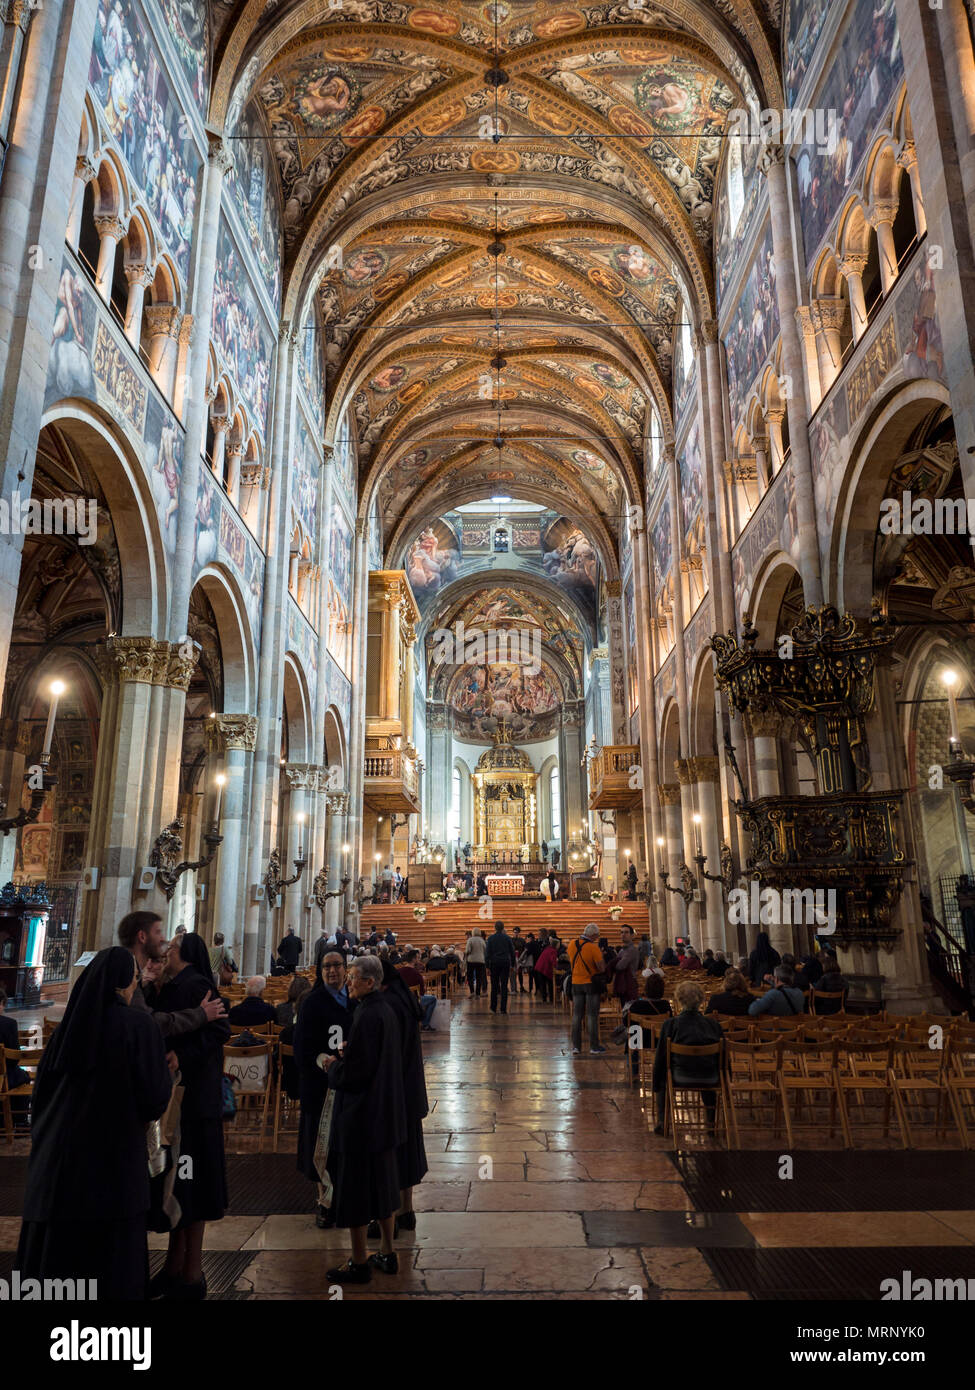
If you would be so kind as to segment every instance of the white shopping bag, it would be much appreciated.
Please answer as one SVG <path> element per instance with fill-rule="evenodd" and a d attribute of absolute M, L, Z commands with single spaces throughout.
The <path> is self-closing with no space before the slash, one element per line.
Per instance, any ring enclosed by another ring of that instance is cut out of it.
<path fill-rule="evenodd" d="M 430 1025 L 435 1031 L 450 1031 L 450 1000 L 438 1000 L 431 1016 Z"/>

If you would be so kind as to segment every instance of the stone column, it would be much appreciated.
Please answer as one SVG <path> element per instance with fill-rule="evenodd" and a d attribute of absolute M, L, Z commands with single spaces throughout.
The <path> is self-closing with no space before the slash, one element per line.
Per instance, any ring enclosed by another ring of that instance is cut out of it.
<path fill-rule="evenodd" d="M 927 219 L 921 191 L 915 140 L 910 139 L 905 142 L 898 156 L 896 162 L 904 171 L 909 181 L 917 236 L 919 240 L 927 233 Z"/>
<path fill-rule="evenodd" d="M 3 32 L 0 50 L 0 68 L 3 74 L 2 92 L 0 96 L 0 135 L 6 145 L 19 78 L 25 38 L 36 4 L 32 4 L 27 0 L 6 0 L 3 9 Z"/>
<path fill-rule="evenodd" d="M 768 184 L 773 251 L 776 267 L 776 294 L 779 312 L 793 476 L 794 480 L 800 549 L 799 562 L 806 606 L 815 606 L 823 603 L 823 588 L 820 567 L 820 554 L 808 435 L 809 413 L 807 404 L 803 346 L 800 337 L 796 314 L 799 303 L 799 293 L 796 273 L 786 155 L 781 145 L 766 145 L 760 162 Z"/>
<path fill-rule="evenodd" d="M 351 874 L 350 853 L 343 851 L 349 802 L 348 792 L 329 792 L 327 798 L 328 812 L 327 855 L 329 892 L 339 890 L 343 876 Z M 328 900 L 325 921 L 329 934 L 343 924 L 344 915 L 342 897 Z"/>
<path fill-rule="evenodd" d="M 137 352 L 140 348 L 145 291 L 153 282 L 153 272 L 144 264 L 129 264 L 124 271 L 129 290 L 125 314 L 124 329 L 126 336 Z"/>
<path fill-rule="evenodd" d="M 115 214 L 95 217 L 95 223 L 99 238 L 99 250 L 95 282 L 96 289 L 106 304 L 110 303 L 116 255 L 118 244 L 126 235 L 126 227 Z"/>
<path fill-rule="evenodd" d="M 211 134 L 207 166 L 197 236 L 200 252 L 195 276 L 193 313 L 183 418 L 186 434 L 180 490 L 176 549 L 173 566 L 173 593 L 170 614 L 170 637 L 177 642 L 186 631 L 196 537 L 196 515 L 201 463 L 201 443 L 205 435 L 207 404 L 207 378 L 222 187 L 225 175 L 232 167 L 231 151 L 222 138 Z"/>
<path fill-rule="evenodd" d="M 919 174 L 924 207 L 917 227 L 927 226 L 927 246 L 941 249 L 938 261 L 929 250 L 927 264 L 937 296 L 937 315 L 944 354 L 944 375 L 949 387 L 956 437 L 967 445 L 975 439 L 975 180 L 975 156 L 972 40 L 962 5 L 955 0 L 943 9 L 934 9 L 924 0 L 895 0 L 912 122 L 914 149 L 906 147 L 901 156 L 906 167 Z M 975 498 L 975 458 L 964 446 L 958 453 L 966 498 Z"/>
<path fill-rule="evenodd" d="M 277 916 L 277 930 L 282 938 L 290 925 L 298 936 L 302 936 L 306 916 L 305 899 L 310 892 L 315 869 L 311 843 L 312 830 L 310 812 L 309 784 L 314 781 L 314 772 L 305 764 L 289 764 L 284 768 L 290 788 L 287 824 L 282 826 L 281 843 L 285 877 L 290 877 L 294 871 L 294 861 L 298 859 L 300 849 L 308 865 L 297 882 L 284 890 L 282 907 Z M 272 950 L 276 948 L 277 942 L 272 940 L 269 944 Z"/>
<path fill-rule="evenodd" d="M 840 263 L 840 270 L 847 281 L 851 311 L 853 339 L 858 343 L 868 328 L 868 316 L 862 280 L 862 275 L 868 260 L 867 253 L 848 253 Z"/>
<path fill-rule="evenodd" d="M 3 473 L 0 496 L 30 495 L 44 395 L 70 202 L 98 0 L 45 0 L 43 7 L 21 9 L 17 22 L 29 24 L 18 67 L 0 191 L 0 459 Z M 4 675 L 17 594 L 23 536 L 0 536 L 0 683 Z"/>
<path fill-rule="evenodd" d="M 828 393 L 839 374 L 843 364 L 843 352 L 841 331 L 846 318 L 847 305 L 841 296 L 820 298 L 812 301 L 809 307 L 811 319 L 815 329 L 820 379 L 824 396 Z"/>
<path fill-rule="evenodd" d="M 246 791 L 249 780 L 250 760 L 256 745 L 257 719 L 254 715 L 221 713 L 206 721 L 204 728 L 209 753 L 227 779 L 223 792 L 219 831 L 224 840 L 217 850 L 215 867 L 211 872 L 212 902 L 208 915 L 210 923 L 209 941 L 215 931 L 223 931 L 228 951 L 239 963 L 243 949 L 243 928 L 246 888 L 246 855 L 243 844 L 246 819 Z"/>
<path fill-rule="evenodd" d="M 744 724 L 746 736 L 752 739 L 756 780 L 756 797 L 778 796 L 782 793 L 779 763 L 778 742 L 784 731 L 784 719 L 777 711 L 762 711 L 750 709 L 745 713 Z"/>
<path fill-rule="evenodd" d="M 639 694 L 641 792 L 640 805 L 646 859 L 642 864 L 634 859 L 638 874 L 638 887 L 646 875 L 652 894 L 658 895 L 663 888 L 655 874 L 656 840 L 662 833 L 660 809 L 657 790 L 658 762 L 656 719 L 653 679 L 653 656 L 650 637 L 653 594 L 652 570 L 649 562 L 645 521 L 646 513 L 641 508 L 632 527 L 632 543 L 634 558 L 634 601 L 636 606 L 637 670 Z M 659 914 L 656 904 L 650 901 L 648 911 L 652 932 L 657 930 Z"/>
<path fill-rule="evenodd" d="M 233 441 L 226 449 L 226 485 L 228 497 L 234 506 L 239 510 L 240 496 L 241 462 L 243 454 L 243 445 L 238 441 Z"/>
<path fill-rule="evenodd" d="M 705 871 L 711 874 L 720 873 L 720 863 L 722 832 L 722 818 L 719 759 L 715 756 L 696 756 L 689 760 L 692 774 L 696 780 L 698 812 L 702 819 L 699 827 L 702 850 L 706 858 Z M 707 912 L 703 922 L 704 930 L 703 946 L 714 950 L 725 949 L 728 932 L 722 884 L 704 878 L 703 883 Z M 691 867 L 696 871 L 698 867 L 695 862 Z"/>
<path fill-rule="evenodd" d="M 30 749 L 32 729 L 30 723 L 12 718 L 0 719 L 0 782 L 6 794 L 6 808 L 0 808 L 0 815 L 14 815 L 20 807 L 26 769 L 26 759 Z M 0 883 L 5 884 L 12 881 L 14 875 L 18 836 L 15 832 L 0 838 Z"/>
<path fill-rule="evenodd" d="M 87 156 L 78 156 L 75 168 L 75 177 L 72 189 L 67 229 L 65 239 L 71 250 L 77 253 L 79 249 L 80 235 L 85 193 L 88 184 L 94 182 L 97 177 L 97 165 Z"/>
<path fill-rule="evenodd" d="M 353 635 L 352 697 L 350 716 L 352 727 L 349 733 L 349 799 L 347 837 L 350 843 L 350 882 L 345 907 L 345 922 L 359 932 L 358 915 L 351 915 L 359 875 L 372 875 L 374 865 L 363 863 L 363 806 L 366 711 L 366 685 L 369 581 L 368 550 L 368 522 L 364 517 L 357 521 L 354 559 L 352 631 Z"/>
<path fill-rule="evenodd" d="M 172 400 L 178 357 L 178 340 L 182 317 L 178 308 L 173 304 L 151 305 L 144 310 L 147 330 L 147 349 L 150 371 L 160 391 L 168 400 Z"/>
<path fill-rule="evenodd" d="M 661 892 L 665 918 L 665 941 L 654 940 L 658 952 L 666 945 L 672 945 L 677 936 L 688 934 L 688 918 L 686 905 L 678 894 L 669 890 L 682 886 L 680 872 L 683 855 L 683 834 L 681 816 L 681 788 L 679 783 L 658 785 L 658 795 L 663 811 L 663 835 L 666 843 L 660 851 L 656 846 L 655 878 Z M 663 868 L 669 875 L 669 889 L 660 877 L 660 856 L 663 860 Z"/>
<path fill-rule="evenodd" d="M 897 214 L 899 202 L 896 198 L 889 200 L 877 200 L 868 210 L 868 219 L 877 236 L 880 266 L 883 290 L 885 294 L 889 293 L 897 279 L 898 262 L 893 233 L 893 224 Z"/>
<path fill-rule="evenodd" d="M 214 441 L 211 465 L 214 476 L 220 485 L 224 485 L 224 471 L 227 434 L 230 424 L 229 416 L 210 416 L 214 434 Z"/>
<path fill-rule="evenodd" d="M 259 718 L 251 790 L 251 820 L 248 885 L 262 883 L 270 850 L 273 813 L 276 803 L 280 740 L 278 713 L 282 706 L 283 674 L 282 640 L 288 630 L 281 620 L 285 605 L 288 510 L 288 481 L 286 469 L 295 396 L 293 389 L 294 341 L 289 322 L 281 325 L 276 355 L 269 472 L 270 494 L 257 699 Z M 241 963 L 245 971 L 252 972 L 257 963 L 262 925 L 260 905 L 248 900 L 245 930 L 244 959 Z"/>

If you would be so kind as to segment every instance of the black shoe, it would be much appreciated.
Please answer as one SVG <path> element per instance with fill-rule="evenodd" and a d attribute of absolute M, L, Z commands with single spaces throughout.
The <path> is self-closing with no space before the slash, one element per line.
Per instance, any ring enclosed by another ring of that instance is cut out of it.
<path fill-rule="evenodd" d="M 368 1261 L 363 1264 L 356 1264 L 350 1259 L 340 1266 L 326 1270 L 326 1280 L 333 1283 L 346 1284 L 368 1284 L 371 1280 L 372 1266 Z"/>
<path fill-rule="evenodd" d="M 395 1251 L 389 1254 L 375 1253 L 369 1256 L 368 1264 L 387 1275 L 396 1275 L 399 1271 L 398 1257 Z"/>
<path fill-rule="evenodd" d="M 163 1268 L 149 1280 L 147 1295 L 148 1299 L 152 1300 L 168 1296 L 173 1288 L 180 1282 L 172 1276 Z"/>
<path fill-rule="evenodd" d="M 396 1219 L 396 1231 L 416 1231 L 416 1213 L 412 1210 L 399 1214 Z"/>
<path fill-rule="evenodd" d="M 320 1229 L 333 1229 L 335 1225 L 334 1209 L 325 1207 L 318 1205 L 316 1209 L 315 1222 L 316 1226 Z"/>

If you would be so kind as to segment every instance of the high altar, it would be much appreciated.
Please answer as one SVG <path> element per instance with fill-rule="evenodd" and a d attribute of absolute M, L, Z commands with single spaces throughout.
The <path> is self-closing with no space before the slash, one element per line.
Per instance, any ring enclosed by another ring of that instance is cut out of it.
<path fill-rule="evenodd" d="M 524 860 L 534 865 L 540 858 L 540 847 L 537 839 L 537 778 L 528 755 L 511 743 L 508 731 L 502 723 L 495 736 L 495 746 L 482 754 L 473 775 L 475 856 L 480 863 L 490 863 L 493 853 L 502 864 Z"/>

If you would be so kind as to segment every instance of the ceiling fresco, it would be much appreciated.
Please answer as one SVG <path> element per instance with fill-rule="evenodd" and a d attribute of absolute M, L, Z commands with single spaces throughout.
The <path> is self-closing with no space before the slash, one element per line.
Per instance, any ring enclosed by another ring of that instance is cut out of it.
<path fill-rule="evenodd" d="M 625 0 L 575 5 L 555 0 L 444 1 L 435 6 L 386 0 L 249 0 L 235 7 L 221 1 L 208 9 L 213 46 L 210 124 L 217 130 L 255 103 L 268 139 L 266 166 L 277 177 L 283 247 L 282 318 L 304 323 L 311 304 L 320 322 L 325 400 L 322 444 L 333 441 L 348 419 L 357 439 L 359 509 L 378 508 L 384 555 L 404 555 L 429 528 L 447 553 L 452 547 L 436 527 L 453 506 L 501 493 L 521 496 L 549 508 L 548 579 L 584 610 L 593 610 L 598 586 L 591 571 L 598 553 L 608 579 L 618 577 L 619 522 L 627 503 L 643 497 L 650 436 L 674 441 L 674 349 L 687 303 L 696 322 L 715 315 L 712 257 L 716 166 L 729 110 L 747 101 L 780 104 L 778 0 Z M 427 574 L 433 562 L 418 551 L 414 568 Z"/>

